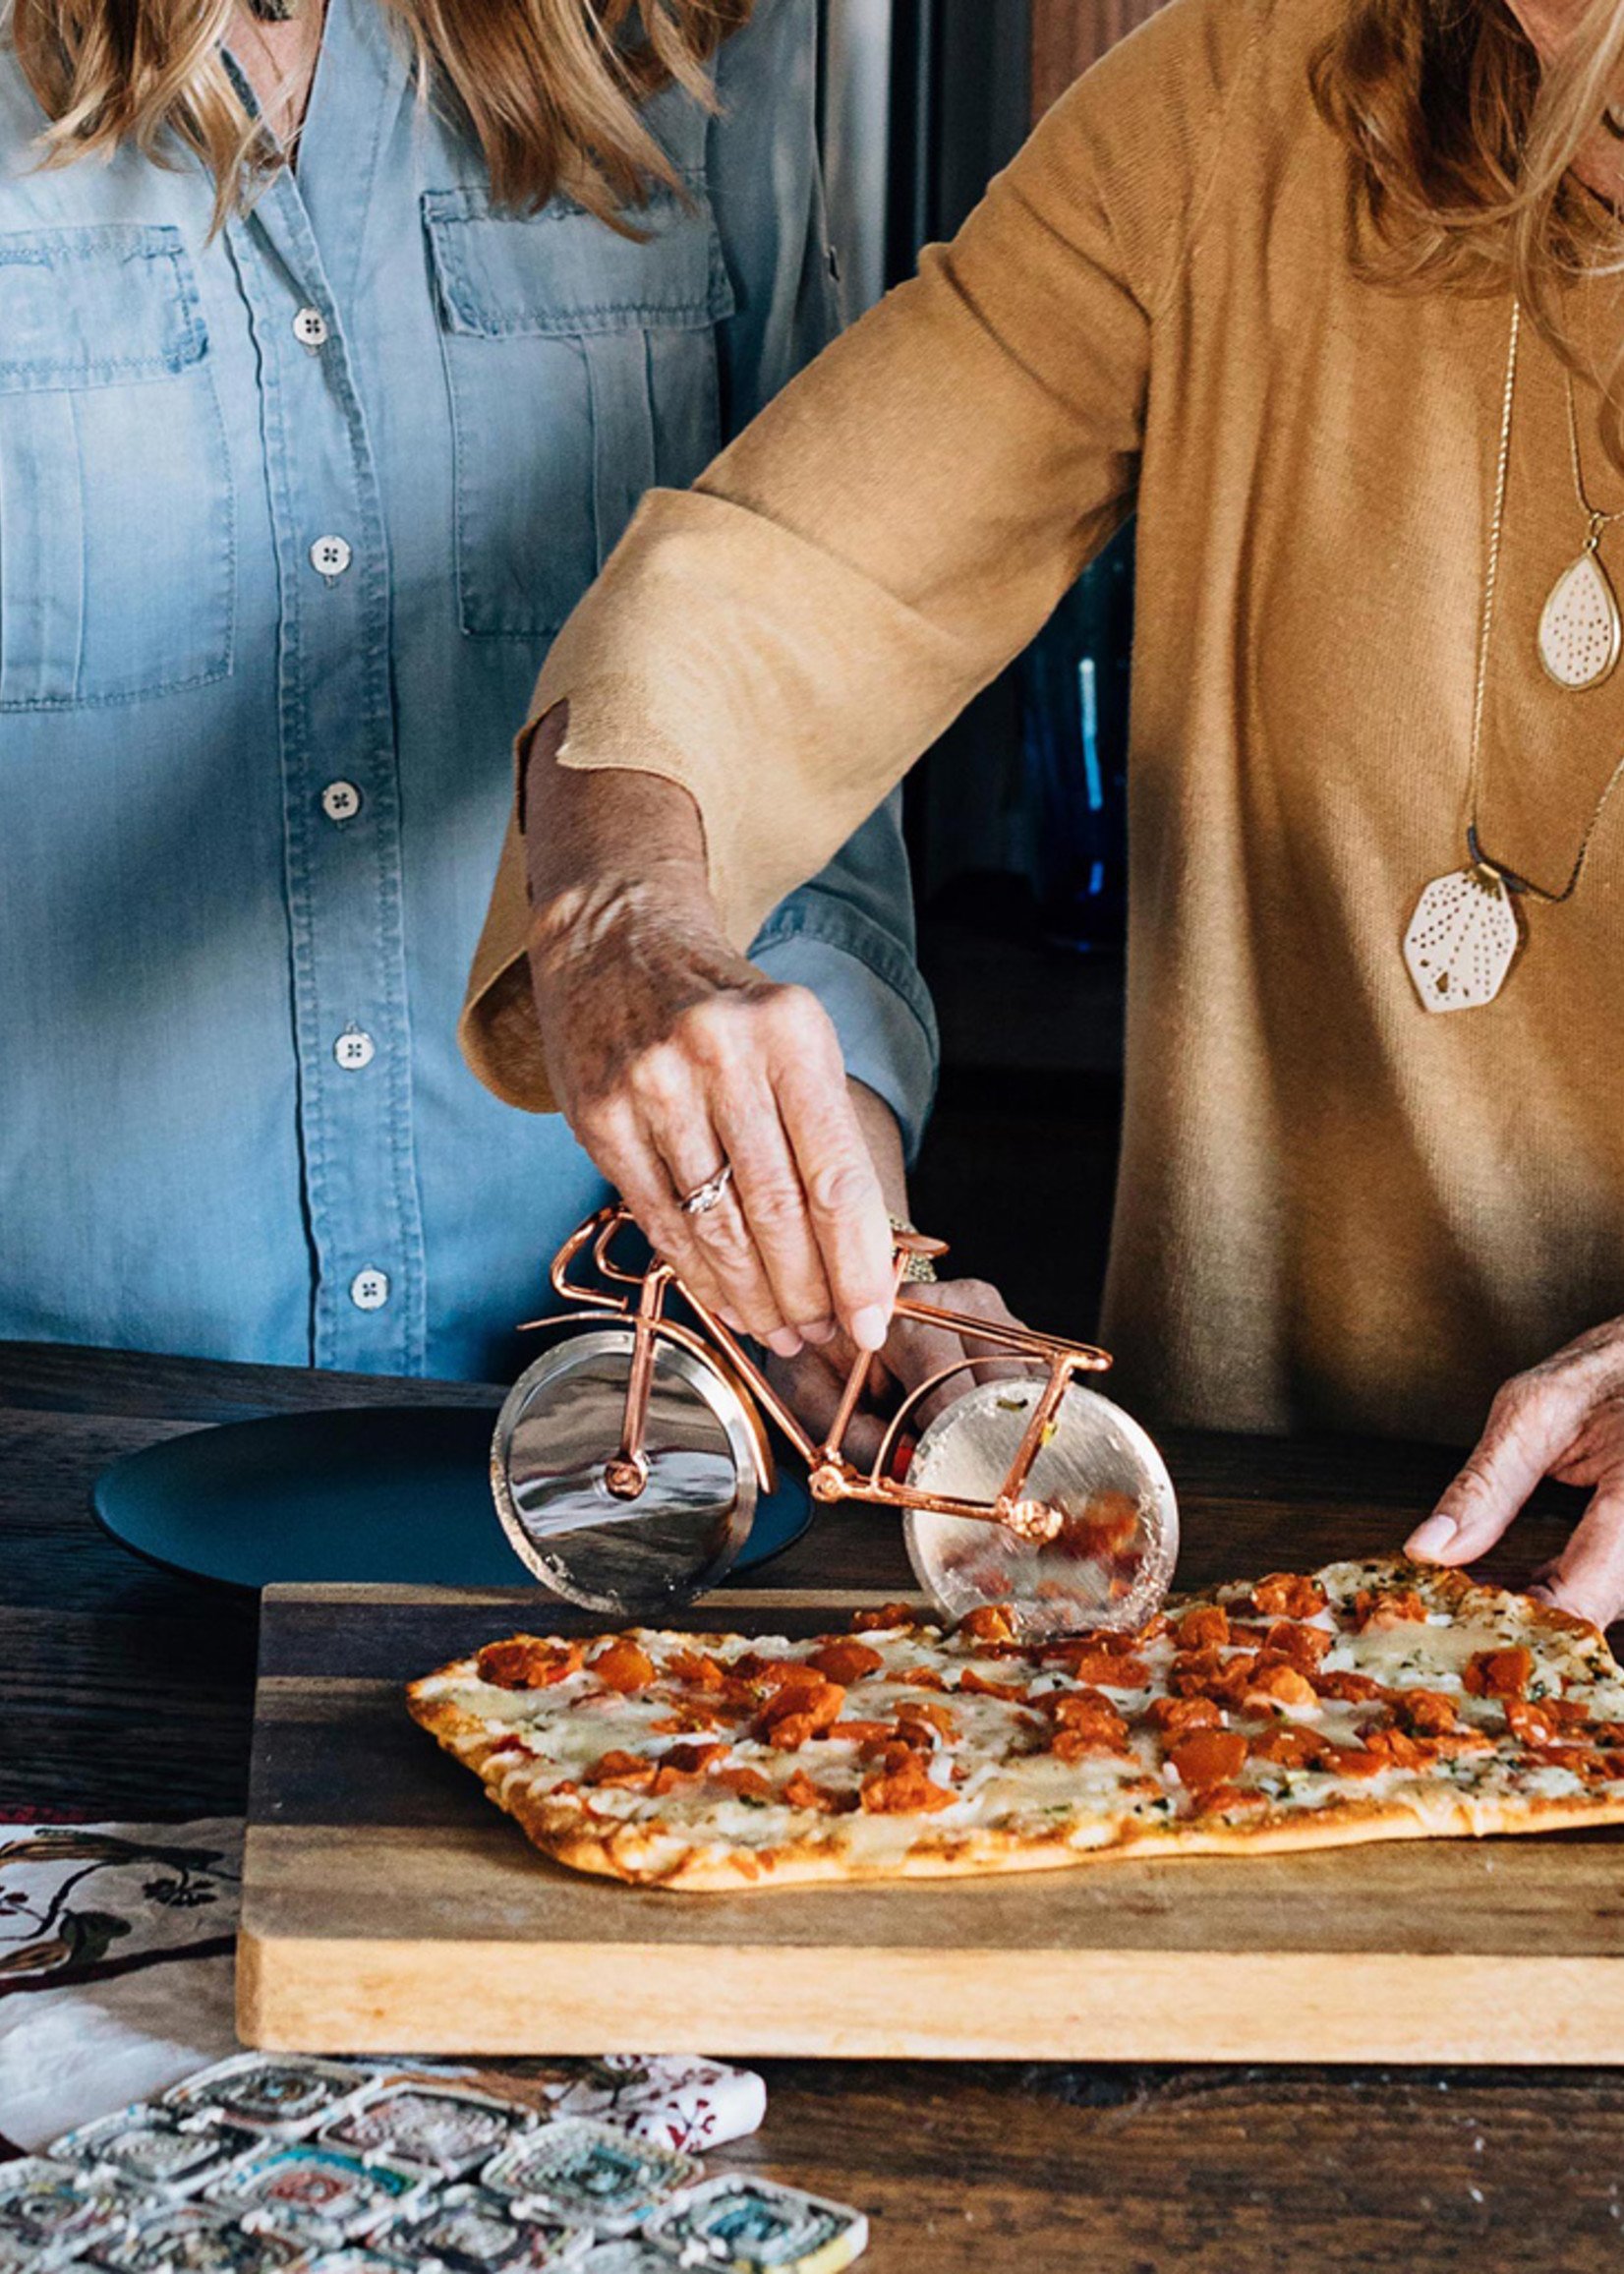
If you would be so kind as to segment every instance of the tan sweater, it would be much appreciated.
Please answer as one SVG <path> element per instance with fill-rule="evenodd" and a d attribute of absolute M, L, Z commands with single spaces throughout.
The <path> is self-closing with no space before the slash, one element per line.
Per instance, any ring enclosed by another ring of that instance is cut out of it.
<path fill-rule="evenodd" d="M 1624 1307 L 1624 789 L 1605 814 L 1577 899 L 1530 916 L 1530 943 L 1492 1007 L 1437 1018 L 1420 1008 L 1399 953 L 1421 885 L 1462 862 L 1477 636 L 1510 312 L 1507 300 L 1392 294 L 1356 280 L 1347 252 L 1344 155 L 1311 110 L 1305 66 L 1336 0 L 1177 0 L 1072 90 L 953 244 L 824 356 L 686 495 L 656 494 L 551 654 L 536 703 L 571 699 L 570 764 L 645 768 L 688 786 L 703 809 L 715 891 L 735 943 L 830 853 L 973 693 L 1018 651 L 1124 515 L 1138 509 L 1137 636 L 1132 668 L 1127 1124 L 1105 1323 L 1126 1399 L 1159 1418 L 1264 1430 L 1308 1425 L 1468 1438 L 1499 1380 Z M 1525 326 L 1498 618 L 1484 721 L 1483 845 L 1523 875 L 1559 883 L 1624 742 L 1624 671 L 1589 693 L 1561 693 L 1539 671 L 1534 638 L 1544 591 L 1586 535 L 1569 474 L 1560 367 Z M 480 1075 L 524 1105 L 549 1103 L 520 962 L 525 915 L 520 860 L 510 840 L 472 984 L 465 1044 Z M 1581 394 L 1589 485 L 1604 505 L 1624 505 Z M 1602 548 L 1624 577 L 1624 525 Z"/>

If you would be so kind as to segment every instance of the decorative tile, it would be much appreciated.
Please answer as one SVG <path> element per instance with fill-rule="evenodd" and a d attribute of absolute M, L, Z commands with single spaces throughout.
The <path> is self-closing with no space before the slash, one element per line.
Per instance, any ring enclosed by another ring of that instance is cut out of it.
<path fill-rule="evenodd" d="M 867 2220 L 855 2210 L 769 2181 L 745 2175 L 725 2175 L 707 2181 L 655 2217 L 647 2230 L 649 2240 L 686 2265 L 711 2267 L 731 2274 L 838 2274 L 867 2247 Z"/>
<path fill-rule="evenodd" d="M 463 2185 L 438 2191 L 420 2206 L 393 2219 L 373 2238 L 378 2247 L 396 2252 L 413 2265 L 435 2261 L 456 2274 L 543 2274 L 543 2270 L 570 2266 L 593 2245 L 593 2233 L 539 2214 L 524 2214 L 513 2201 L 480 2185 Z"/>
<path fill-rule="evenodd" d="M 308 2141 L 292 2141 L 266 2147 L 232 2168 L 204 2190 L 206 2200 L 254 2230 L 288 2235 L 312 2247 L 330 2247 L 369 2235 L 421 2187 L 421 2175 L 384 2164 L 377 2156 L 367 2160 Z"/>
<path fill-rule="evenodd" d="M 92 2242 L 127 2231 L 141 2199 L 115 2184 L 65 2161 L 44 2157 L 28 2157 L 0 2165 L 0 2267 L 43 2269 L 86 2249 Z"/>
<path fill-rule="evenodd" d="M 250 2232 L 228 2216 L 193 2200 L 145 2216 L 137 2229 L 98 2245 L 75 2266 L 98 2270 L 98 2274 L 279 2274 L 303 2265 L 305 2246 L 291 2238 Z"/>
<path fill-rule="evenodd" d="M 163 2094 L 161 2105 L 174 2111 L 182 2125 L 194 2121 L 236 2125 L 261 2134 L 284 2138 L 300 2136 L 333 2114 L 375 2080 L 375 2072 L 308 2059 L 244 2054 L 194 2076 Z"/>
<path fill-rule="evenodd" d="M 463 2176 L 500 2150 L 518 2130 L 535 2121 L 512 2103 L 456 2087 L 390 2081 L 325 2124 L 318 2135 L 319 2142 L 370 2161 L 375 2155 L 447 2179 Z"/>
<path fill-rule="evenodd" d="M 55 2141 L 47 2152 L 136 2187 L 163 2188 L 179 2193 L 190 2192 L 261 2143 L 253 2132 L 221 2123 L 204 2128 L 182 2127 L 173 2112 L 141 2103 L 94 2123 L 78 2128 Z"/>
<path fill-rule="evenodd" d="M 565 2118 L 519 2138 L 485 2168 L 485 2184 L 528 2209 L 534 2208 L 569 2224 L 589 2225 L 608 2235 L 628 2233 L 699 2175 L 699 2167 L 688 2157 L 634 2138 L 611 2127 L 583 2118 Z"/>

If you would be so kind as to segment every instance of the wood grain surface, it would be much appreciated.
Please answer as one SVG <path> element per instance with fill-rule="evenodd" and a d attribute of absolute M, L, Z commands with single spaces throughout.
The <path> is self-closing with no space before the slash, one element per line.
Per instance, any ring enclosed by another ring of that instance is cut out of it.
<path fill-rule="evenodd" d="M 1624 2037 L 1624 1844 L 1611 1830 L 1486 1840 L 1393 1841 L 1294 1855 L 1104 1860 L 1070 1870 L 943 1882 L 672 1895 L 569 1872 L 537 1854 L 463 1770 L 406 1718 L 402 1691 L 411 1678 L 537 1618 L 533 1595 L 272 1588 L 264 1600 L 240 1977 L 239 2024 L 247 2041 L 284 2049 L 548 2054 L 662 2047 L 722 2053 L 1064 2059 L 1583 2062 L 1603 2059 Z M 797 1637 L 841 1628 L 881 1591 L 781 1589 L 769 1581 L 712 1596 L 674 1623 Z M 1264 1572 L 1292 1559 L 1276 1514 L 1231 1519 L 1232 1573 Z M 597 1621 L 549 1605 L 544 1631 L 592 1632 Z"/>
<path fill-rule="evenodd" d="M 1615 2067 L 1567 2070 L 763 2061 L 770 2110 L 763 2132 L 713 2159 L 859 2202 L 872 2222 L 868 2274 L 1614 2274 L 1624 2234 L 1624 2077 Z M 191 1422 L 322 1403 L 445 1394 L 445 1384 L 381 1383 L 73 1350 L 0 1346 L 0 1806 L 179 1817 L 245 1804 L 254 1620 L 215 1593 L 138 1565 L 93 1527 L 86 1500 L 98 1461 Z M 1271 1505 L 1298 1524 L 1307 1558 L 1391 1540 L 1451 1466 L 1439 1449 L 1211 1439 L 1169 1446 L 1185 1498 L 1191 1584 L 1231 1563 L 1224 1536 L 1231 1512 Z M 868 1544 L 827 1522 L 770 1577 L 829 1585 Z M 1560 1497 L 1523 1530 L 1501 1568 L 1527 1570 L 1559 1536 Z M 970 1995 L 996 2001 L 991 1970 Z"/>

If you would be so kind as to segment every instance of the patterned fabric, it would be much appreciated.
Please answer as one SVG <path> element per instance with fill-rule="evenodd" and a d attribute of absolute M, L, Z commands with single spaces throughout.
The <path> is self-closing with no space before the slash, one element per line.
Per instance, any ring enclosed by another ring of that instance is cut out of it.
<path fill-rule="evenodd" d="M 213 1955 L 233 1948 L 240 1889 L 242 1827 L 234 1819 L 187 1826 L 36 1826 L 0 1831 L 0 1994 L 68 1978 L 82 1982 L 126 1972 L 166 1957 Z"/>
<path fill-rule="evenodd" d="M 169 2088 L 236 2051 L 232 1959 L 239 1905 L 243 1826 L 237 1819 L 189 1823 L 0 1826 L 0 2156 L 35 2151 L 57 2135 Z M 705 2059 L 605 2057 L 480 2064 L 411 2061 L 416 2072 L 493 2078 L 538 2112 L 601 2120 L 666 2150 L 702 2151 L 757 2129 L 766 2108 L 760 2075 Z"/>

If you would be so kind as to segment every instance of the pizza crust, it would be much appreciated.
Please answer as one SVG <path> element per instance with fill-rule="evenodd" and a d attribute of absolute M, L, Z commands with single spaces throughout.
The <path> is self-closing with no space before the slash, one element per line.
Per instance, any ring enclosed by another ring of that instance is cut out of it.
<path fill-rule="evenodd" d="M 1450 1822 L 1429 1822 L 1408 1807 L 1352 1800 L 1322 1808 L 1312 1815 L 1168 1830 L 1127 1828 L 1118 1839 L 1082 1848 L 1059 1840 L 1036 1842 L 986 1833 L 944 1849 L 920 1846 L 884 1869 L 858 1866 L 810 1841 L 788 1842 L 761 1861 L 745 1852 L 717 1856 L 691 1852 L 667 1868 L 640 1855 L 636 1842 L 551 1829 L 546 1808 L 527 1805 L 522 1796 L 504 1805 L 539 1850 L 562 1866 L 584 1873 L 675 1892 L 733 1893 L 759 1886 L 872 1884 L 902 1879 L 939 1879 L 1051 1871 L 1118 1860 L 1152 1861 L 1203 1854 L 1279 1854 L 1407 1839 L 1527 1835 L 1624 1822 L 1624 1804 L 1551 1800 L 1529 1804 L 1519 1812 L 1457 1808 Z"/>
<path fill-rule="evenodd" d="M 1306 1802 L 1272 1799 L 1237 1814 L 1201 1808 L 1158 1821 L 1120 1803 L 1078 1804 L 1067 1836 L 1028 1823 L 946 1822 L 934 1814 L 891 1818 L 875 1848 L 873 1820 L 772 1803 L 775 1825 L 727 1823 L 725 1798 L 710 1811 L 689 1793 L 667 1808 L 639 1796 L 618 1816 L 559 1770 L 559 1734 L 580 1736 L 590 1716 L 599 1754 L 638 1740 L 620 1731 L 632 1709 L 593 1688 L 590 1666 L 556 1688 L 520 1693 L 532 1703 L 508 1710 L 512 1694 L 493 1692 L 468 1658 L 409 1685 L 413 1717 L 481 1780 L 540 1851 L 571 1870 L 677 1892 L 737 1892 L 743 1888 L 954 1877 L 1073 1868 L 1088 1862 L 1208 1853 L 1281 1853 L 1389 1839 L 1542 1832 L 1624 1822 L 1624 1755 L 1604 1785 L 1580 1791 L 1459 1790 L 1446 1777 L 1396 1772 L 1398 1788 L 1375 1794 L 1348 1778 Z M 1487 1587 L 1461 1573 L 1377 1557 L 1330 1567 L 1315 1577 L 1337 1606 L 1351 1603 L 1357 1590 L 1420 1595 L 1430 1618 L 1381 1629 L 1389 1640 L 1365 1648 L 1383 1662 L 1412 1639 L 1440 1662 L 1486 1634 L 1492 1647 L 1529 1648 L 1539 1671 L 1569 1696 L 1589 1691 L 1624 1721 L 1624 1678 L 1597 1629 L 1566 1612 Z M 721 1662 L 763 1648 L 804 1653 L 811 1647 L 731 1636 L 639 1634 L 630 1638 L 660 1661 L 661 1648 L 715 1653 Z M 906 1639 L 922 1664 L 962 1670 L 976 1645 L 918 1628 Z M 1225 1606 L 1257 1623 L 1245 1583 L 1169 1603 L 1174 1627 L 1189 1609 Z M 1018 1777 L 1023 1756 L 1007 1747 L 993 1771 Z M 541 1730 L 541 1753 L 514 1747 L 514 1730 Z M 1359 1643 L 1338 1621 L 1330 1656 Z M 815 1744 L 790 1756 L 791 1767 L 806 1767 L 821 1749 Z M 1495 1772 L 1516 1768 L 1501 1735 Z M 964 1719 L 966 1695 L 953 1690 L 944 1701 Z M 980 1757 L 967 1741 L 956 1753 L 973 1766 Z M 889 1696 L 895 1711 L 897 1675 L 888 1663 Z M 1447 1674 L 1396 1687 L 1428 1688 Z M 986 1714 L 1014 1725 L 1012 1710 Z M 1361 1708 L 1340 1709 L 1351 1727 Z M 615 1638 L 594 1638 L 589 1653 Z"/>

